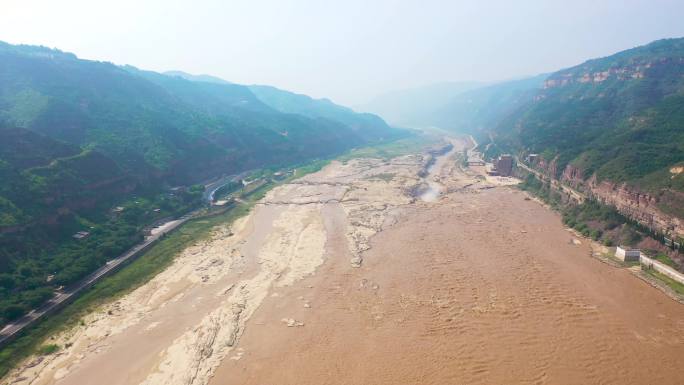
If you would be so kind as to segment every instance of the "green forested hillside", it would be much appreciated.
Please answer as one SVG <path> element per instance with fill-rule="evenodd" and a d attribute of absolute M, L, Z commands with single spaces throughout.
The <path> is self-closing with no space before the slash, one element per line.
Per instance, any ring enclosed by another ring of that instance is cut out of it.
<path fill-rule="evenodd" d="M 30 224 L 42 218 L 52 218 L 62 210 L 82 204 L 87 200 L 94 199 L 91 195 L 98 195 L 97 199 L 103 200 L 116 194 L 116 187 L 127 179 L 121 169 L 109 158 L 93 150 L 79 148 L 21 128 L 9 128 L 0 125 L 0 168 L 0 172 L 3 182 L 0 186 L 0 200 L 9 211 L 3 210 L 0 226 L 18 226 Z"/>
<path fill-rule="evenodd" d="M 375 115 L 367 113 L 357 113 L 350 109 L 333 103 L 327 99 L 314 99 L 306 95 L 298 94 L 282 90 L 271 86 L 255 85 L 249 87 L 256 97 L 271 108 L 283 113 L 303 115 L 315 119 L 325 119 L 340 122 L 350 127 L 360 136 L 367 138 L 369 132 L 369 128 L 383 124 L 381 118 Z"/>
<path fill-rule="evenodd" d="M 0 125 L 3 129 L 2 160 L 14 172 L 29 166 L 44 167 L 57 158 L 76 157 L 69 162 L 63 161 L 50 167 L 59 168 L 66 164 L 74 164 L 96 156 L 109 159 L 112 163 L 105 167 L 104 160 L 99 160 L 100 173 L 111 179 L 115 169 L 138 184 L 190 184 L 218 175 L 266 165 L 290 163 L 328 155 L 365 143 L 401 135 L 376 116 L 356 113 L 331 103 L 323 103 L 324 107 L 296 108 L 297 102 L 284 112 L 271 107 L 256 97 L 248 87 L 229 83 L 198 81 L 99 62 L 81 60 L 72 54 L 40 47 L 11 45 L 0 42 Z M 45 179 L 45 170 L 36 169 L 29 174 Z M 44 153 L 21 147 L 42 145 Z"/>
<path fill-rule="evenodd" d="M 557 159 L 557 173 L 562 172 L 566 165 L 571 164 L 583 170 L 583 176 L 588 177 L 595 173 L 599 177 L 621 182 L 630 182 L 643 188 L 659 188 L 669 184 L 681 189 L 679 177 L 669 178 L 669 168 L 684 161 L 684 114 L 684 39 L 666 39 L 604 58 L 591 60 L 578 66 L 557 72 L 548 77 L 544 88 L 537 93 L 534 99 L 503 118 L 490 131 L 499 146 L 529 153 L 540 153 L 549 161 Z"/>
<path fill-rule="evenodd" d="M 595 175 L 600 180 L 626 182 L 635 187 L 659 194 L 670 194 L 670 190 L 684 192 L 684 173 L 674 174 L 669 170 L 684 163 L 684 38 L 661 40 L 603 58 L 593 59 L 579 65 L 550 74 L 463 90 L 434 101 L 432 109 L 419 105 L 407 105 L 402 113 L 418 117 L 420 126 L 434 126 L 474 135 L 490 157 L 504 151 L 522 154 L 540 153 L 548 165 L 553 160 L 557 178 L 568 165 L 575 166 L 585 179 Z"/>
<path fill-rule="evenodd" d="M 178 77 L 137 70 L 131 67 L 118 67 L 108 63 L 79 60 L 74 55 L 38 47 L 28 47 L 0 44 L 0 120 L 11 126 L 27 128 L 65 142 L 94 148 L 111 157 L 129 172 L 141 175 L 153 174 L 176 179 L 174 183 L 181 183 L 190 178 L 207 178 L 219 170 L 226 171 L 271 162 L 298 160 L 318 156 L 391 135 L 395 132 L 379 119 L 364 127 L 363 134 L 339 121 L 322 122 L 302 115 L 284 114 L 260 102 L 246 86 L 189 81 Z M 255 151 L 269 146 L 269 152 Z"/>
<path fill-rule="evenodd" d="M 214 177 L 260 167 L 284 165 L 332 155 L 353 147 L 403 135 L 375 116 L 361 115 L 330 103 L 326 108 L 346 112 L 338 115 L 317 114 L 313 111 L 281 111 L 262 101 L 247 87 L 206 77 L 192 81 L 174 74 L 167 75 L 105 63 L 78 59 L 75 55 L 42 47 L 12 45 L 0 42 L 0 248 L 0 325 L 48 297 L 54 287 L 74 282 L 140 239 L 142 227 L 165 216 L 177 215 L 200 203 L 201 187 L 191 187 L 168 193 L 171 186 L 189 186 Z M 71 238 L 76 231 L 87 231 L 91 234 L 81 241 Z M 118 206 L 124 209 L 114 214 L 112 209 Z"/>
<path fill-rule="evenodd" d="M 580 172 L 572 174 L 585 179 L 595 176 L 599 179 L 628 184 L 632 187 L 658 197 L 659 208 L 684 218 L 684 172 L 677 171 L 684 163 L 684 38 L 661 40 L 603 58 L 593 59 L 579 65 L 550 74 L 467 89 L 434 102 L 431 110 L 421 105 L 407 105 L 402 113 L 418 117 L 420 126 L 434 126 L 474 135 L 489 157 L 508 151 L 522 155 L 540 153 L 546 164 L 559 178 L 569 164 Z"/>
<path fill-rule="evenodd" d="M 430 124 L 445 129 L 477 134 L 497 125 L 501 119 L 521 107 L 534 100 L 536 93 L 540 90 L 547 75 L 539 75 L 539 76 L 503 82 L 467 91 L 452 97 L 444 104 L 434 108 L 426 118 Z"/>
<path fill-rule="evenodd" d="M 668 169 L 684 160 L 684 95 L 673 95 L 665 98 L 654 107 L 647 109 L 632 117 L 627 119 L 601 135 L 591 147 L 574 160 L 574 164 L 590 174 L 596 172 L 599 179 L 607 179 L 619 182 L 634 180 L 642 180 L 653 173 L 660 173 L 662 183 L 657 183 L 658 187 L 675 186 L 684 192 L 684 179 L 671 177 Z M 645 181 L 649 185 L 657 181 Z"/>

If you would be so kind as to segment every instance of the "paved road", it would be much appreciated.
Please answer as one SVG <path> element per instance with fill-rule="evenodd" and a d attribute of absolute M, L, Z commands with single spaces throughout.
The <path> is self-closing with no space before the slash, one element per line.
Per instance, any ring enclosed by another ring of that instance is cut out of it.
<path fill-rule="evenodd" d="M 176 220 L 165 229 L 159 233 L 146 237 L 145 241 L 135 246 L 120 256 L 110 261 L 78 283 L 61 292 L 56 292 L 53 297 L 40 307 L 31 311 L 21 318 L 5 326 L 0 332 L 0 347 L 10 341 L 26 328 L 34 324 L 40 319 L 62 307 L 65 303 L 75 299 L 81 292 L 90 287 L 104 277 L 117 270 L 124 264 L 140 256 L 142 252 L 155 243 L 164 235 L 176 229 L 192 217 L 198 211 L 194 211 Z M 255 170 L 248 170 L 237 174 L 229 175 L 211 183 L 205 184 L 205 190 L 202 198 L 210 204 L 213 202 L 215 192 L 221 187 L 232 181 L 241 179 Z"/>
<path fill-rule="evenodd" d="M 538 171 L 531 168 L 517 160 L 516 161 L 517 166 L 535 175 L 540 179 L 544 180 L 549 179 L 555 188 L 568 194 L 576 201 L 582 203 L 587 199 L 586 195 L 572 188 L 565 185 L 554 179 L 552 179 Z"/>
<path fill-rule="evenodd" d="M 222 187 L 231 182 L 240 180 L 255 170 L 248 170 L 237 174 L 235 174 L 220 178 L 220 179 L 214 182 L 210 183 L 204 185 L 205 189 L 203 196 L 204 200 L 211 204 L 214 200 L 214 196 L 217 190 Z"/>
<path fill-rule="evenodd" d="M 40 307 L 31 311 L 21 318 L 5 326 L 0 332 L 0 346 L 4 345 L 18 335 L 21 331 L 37 322 L 38 320 L 62 307 L 65 303 L 75 299 L 81 292 L 90 287 L 104 277 L 117 270 L 124 264 L 140 256 L 142 252 L 159 240 L 165 234 L 176 229 L 192 217 L 197 212 L 194 211 L 180 218 L 163 231 L 149 236 L 141 243 L 135 246 L 120 256 L 110 261 L 78 283 L 61 292 L 56 292 L 53 297 Z M 238 174 L 229 175 L 211 183 L 205 185 L 205 191 L 202 198 L 210 204 L 213 202 L 215 192 L 221 187 L 232 181 L 240 179 L 254 170 L 249 170 Z"/>
<path fill-rule="evenodd" d="M 44 316 L 51 313 L 68 302 L 76 298 L 81 292 L 95 284 L 98 281 L 131 260 L 140 256 L 144 250 L 156 242 L 165 234 L 177 228 L 190 219 L 196 212 L 192 212 L 181 217 L 163 231 L 154 235 L 150 235 L 141 243 L 135 246 L 120 256 L 110 261 L 78 283 L 68 288 L 62 292 L 57 292 L 53 297 L 40 307 L 31 311 L 23 317 L 5 326 L 0 332 L 0 347 L 15 337 L 23 330 L 27 327 L 32 325 Z"/>

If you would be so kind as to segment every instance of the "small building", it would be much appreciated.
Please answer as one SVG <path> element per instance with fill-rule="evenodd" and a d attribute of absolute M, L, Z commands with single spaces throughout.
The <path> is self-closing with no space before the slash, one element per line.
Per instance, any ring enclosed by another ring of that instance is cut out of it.
<path fill-rule="evenodd" d="M 616 248 L 615 257 L 625 262 L 640 261 L 641 253 L 640 249 L 636 249 L 623 246 L 619 246 Z"/>
<path fill-rule="evenodd" d="M 530 154 L 526 156 L 526 159 L 527 163 L 534 164 L 536 163 L 539 157 L 539 155 L 537 154 Z"/>
<path fill-rule="evenodd" d="M 84 231 L 80 231 L 71 236 L 75 239 L 82 239 L 87 238 L 90 234 L 90 232 Z"/>
<path fill-rule="evenodd" d="M 496 168 L 498 175 L 503 176 L 511 176 L 513 167 L 513 157 L 509 154 L 503 154 L 497 158 L 496 163 L 495 161 Z"/>
<path fill-rule="evenodd" d="M 485 171 L 487 175 L 492 176 L 499 176 L 498 171 L 496 167 L 496 164 L 488 163 L 485 166 Z"/>
<path fill-rule="evenodd" d="M 176 186 L 169 189 L 169 196 L 174 196 L 179 195 L 186 192 L 187 191 L 187 187 L 185 186 Z"/>

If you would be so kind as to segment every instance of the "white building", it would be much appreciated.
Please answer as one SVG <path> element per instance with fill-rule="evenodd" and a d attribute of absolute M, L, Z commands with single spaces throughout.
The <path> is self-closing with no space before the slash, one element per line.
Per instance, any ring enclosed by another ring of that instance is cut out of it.
<path fill-rule="evenodd" d="M 636 261 L 640 261 L 641 253 L 640 249 L 635 249 L 623 246 L 618 246 L 616 249 L 615 256 L 619 259 L 625 262 Z"/>

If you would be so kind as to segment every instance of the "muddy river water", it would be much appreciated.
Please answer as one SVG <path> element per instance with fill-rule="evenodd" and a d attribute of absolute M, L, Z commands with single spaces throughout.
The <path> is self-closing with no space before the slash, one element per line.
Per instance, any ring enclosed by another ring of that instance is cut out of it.
<path fill-rule="evenodd" d="M 681 359 L 684 355 L 684 307 L 623 269 L 617 269 L 592 258 L 588 240 L 575 238 L 561 223 L 559 216 L 510 187 L 494 186 L 457 166 L 453 155 L 468 143 L 453 139 L 454 150 L 436 160 L 425 179 L 418 177 L 426 157 L 417 154 L 391 160 L 363 159 L 333 163 L 321 171 L 271 191 L 249 215 L 230 226 L 218 227 L 212 237 L 185 250 L 169 269 L 125 297 L 87 316 L 83 324 L 54 338 L 64 348 L 56 355 L 32 358 L 6 379 L 6 383 L 29 384 L 389 384 L 681 384 Z M 425 182 L 430 188 L 417 199 L 409 194 Z"/>

